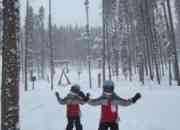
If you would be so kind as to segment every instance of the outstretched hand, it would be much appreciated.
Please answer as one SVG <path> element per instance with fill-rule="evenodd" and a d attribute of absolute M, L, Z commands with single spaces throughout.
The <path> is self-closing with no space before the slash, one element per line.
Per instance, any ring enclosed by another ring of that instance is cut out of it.
<path fill-rule="evenodd" d="M 85 98 L 85 94 L 81 91 L 80 90 L 79 95 L 81 98 Z"/>
<path fill-rule="evenodd" d="M 136 101 L 138 100 L 142 97 L 140 93 L 136 93 L 134 97 L 132 98 L 132 102 L 134 103 L 138 102 Z"/>
<path fill-rule="evenodd" d="M 55 95 L 58 99 L 60 96 L 58 92 L 55 92 Z"/>
<path fill-rule="evenodd" d="M 90 93 L 87 93 L 84 99 L 85 102 L 88 102 L 90 98 Z"/>
<path fill-rule="evenodd" d="M 86 96 L 89 97 L 90 97 L 90 93 L 87 93 Z"/>

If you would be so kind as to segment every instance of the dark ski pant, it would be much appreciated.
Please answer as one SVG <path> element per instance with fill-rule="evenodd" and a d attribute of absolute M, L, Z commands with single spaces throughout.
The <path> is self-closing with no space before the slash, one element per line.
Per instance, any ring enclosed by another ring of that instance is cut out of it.
<path fill-rule="evenodd" d="M 108 130 L 110 127 L 110 130 L 119 130 L 119 128 L 118 123 L 100 123 L 99 128 L 98 130 Z"/>
<path fill-rule="evenodd" d="M 67 130 L 73 130 L 73 126 L 75 125 L 76 130 L 83 130 L 82 125 L 80 121 L 80 117 L 78 116 L 76 117 L 72 117 L 74 118 L 70 117 L 66 118 L 68 119 L 68 123 L 66 129 Z"/>

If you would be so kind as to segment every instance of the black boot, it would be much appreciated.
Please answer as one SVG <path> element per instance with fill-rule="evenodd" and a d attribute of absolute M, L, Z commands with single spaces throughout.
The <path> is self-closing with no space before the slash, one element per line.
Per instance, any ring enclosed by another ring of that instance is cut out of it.
<path fill-rule="evenodd" d="M 100 123 L 98 130 L 108 130 L 108 124 L 104 123 Z"/>
<path fill-rule="evenodd" d="M 74 119 L 70 118 L 68 118 L 68 123 L 66 127 L 66 130 L 73 130 L 73 125 Z"/>
<path fill-rule="evenodd" d="M 110 130 L 119 130 L 119 127 L 117 123 L 111 123 L 110 126 Z"/>
<path fill-rule="evenodd" d="M 75 120 L 75 124 L 76 130 L 83 130 L 83 129 L 82 125 L 80 121 L 80 117 L 78 116 Z"/>

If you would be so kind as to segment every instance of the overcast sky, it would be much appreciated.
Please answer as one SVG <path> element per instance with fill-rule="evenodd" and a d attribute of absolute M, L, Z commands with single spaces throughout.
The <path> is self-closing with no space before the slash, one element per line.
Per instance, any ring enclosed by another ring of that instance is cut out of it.
<path fill-rule="evenodd" d="M 63 25 L 73 24 L 74 25 L 79 24 L 77 25 L 84 26 L 86 23 L 86 15 L 85 11 L 84 2 L 86 0 L 52 0 L 52 22 L 58 25 L 58 26 Z M 103 0 L 89 0 L 90 2 L 90 9 L 89 7 L 90 15 L 90 22 L 91 26 L 101 26 L 102 21 L 101 12 L 101 1 Z M 37 13 L 38 7 L 42 5 L 45 7 L 46 11 L 46 24 L 47 26 L 48 10 L 48 1 L 50 0 L 29 0 L 30 4 L 34 6 L 33 7 Z M 20 0 L 21 2 L 21 7 L 22 25 L 26 11 L 26 0 Z M 173 9 L 173 14 L 176 21 L 176 18 L 174 12 L 174 6 Z M 173 7 L 174 1 L 174 0 L 170 0 Z"/>
<path fill-rule="evenodd" d="M 84 3 L 85 0 L 52 0 L 52 17 L 53 23 L 55 23 L 58 25 L 62 25 L 73 24 L 73 25 L 77 24 L 83 26 L 86 24 L 86 17 Z M 90 9 L 89 7 L 90 13 L 90 24 L 93 26 L 100 26 L 101 24 L 101 0 L 89 0 L 90 2 Z M 34 8 L 36 12 L 38 8 L 38 7 L 42 5 L 46 8 L 46 15 L 48 15 L 48 1 L 50 0 L 29 0 L 31 5 L 33 5 Z M 26 10 L 26 0 L 21 0 L 21 16 L 24 18 Z M 46 17 L 47 19 L 47 16 Z"/>

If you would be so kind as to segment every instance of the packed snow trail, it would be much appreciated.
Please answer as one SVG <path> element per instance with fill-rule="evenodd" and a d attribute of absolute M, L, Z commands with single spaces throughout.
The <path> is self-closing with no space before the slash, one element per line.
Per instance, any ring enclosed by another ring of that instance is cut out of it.
<path fill-rule="evenodd" d="M 168 81 L 164 81 L 163 85 L 161 87 L 155 83 L 150 82 L 143 86 L 137 81 L 130 82 L 125 80 L 121 75 L 118 82 L 114 78 L 115 84 L 115 91 L 121 96 L 126 98 L 131 97 L 137 92 L 141 92 L 143 97 L 135 104 L 129 107 L 120 107 L 119 111 L 120 119 L 119 126 L 121 130 L 178 130 L 180 129 L 179 120 L 180 122 L 180 93 L 180 88 L 174 86 L 172 87 L 168 87 Z M 60 73 L 59 69 L 55 78 L 55 90 L 50 92 L 50 86 L 47 82 L 43 81 L 39 81 L 35 84 L 37 89 L 25 92 L 21 88 L 20 108 L 21 126 L 22 130 L 65 130 L 66 124 L 66 107 L 58 104 L 58 103 L 54 94 L 55 91 L 59 91 L 62 98 L 69 92 L 70 87 L 57 86 L 58 80 Z M 82 122 L 84 130 L 97 130 L 99 122 L 100 114 L 100 107 L 94 107 L 87 105 L 81 106 L 82 116 Z M 73 70 L 69 75 L 70 80 L 74 83 L 77 83 L 81 85 L 81 89 L 86 92 L 90 92 L 92 98 L 95 97 L 100 96 L 103 88 L 97 88 L 97 80 L 96 82 L 97 74 L 97 70 L 93 72 L 93 89 L 88 89 L 88 72 L 84 71 L 79 81 L 77 71 Z"/>

